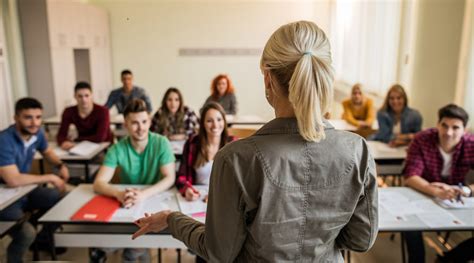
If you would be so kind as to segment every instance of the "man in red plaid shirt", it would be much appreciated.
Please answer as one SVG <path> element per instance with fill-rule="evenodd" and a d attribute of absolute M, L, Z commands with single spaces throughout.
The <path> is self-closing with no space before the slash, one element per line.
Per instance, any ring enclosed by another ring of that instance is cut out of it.
<path fill-rule="evenodd" d="M 449 104 L 439 110 L 438 115 L 439 117 L 437 127 L 419 132 L 409 147 L 404 172 L 406 186 L 410 187 L 427 195 L 439 198 L 445 200 L 451 200 L 455 199 L 459 196 L 472 196 L 474 184 L 464 186 L 466 176 L 470 169 L 474 169 L 474 135 L 466 132 L 465 130 L 468 120 L 468 115 L 464 109 L 454 104 Z M 421 232 L 407 232 L 406 235 L 408 250 L 409 262 L 424 262 L 424 246 Z"/>

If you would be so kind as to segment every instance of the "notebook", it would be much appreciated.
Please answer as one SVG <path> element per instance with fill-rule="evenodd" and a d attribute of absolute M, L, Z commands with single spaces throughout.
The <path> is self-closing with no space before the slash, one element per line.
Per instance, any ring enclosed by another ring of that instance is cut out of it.
<path fill-rule="evenodd" d="M 114 198 L 98 195 L 93 198 L 79 209 L 71 218 L 72 221 L 85 221 L 104 222 L 108 222 L 112 216 L 120 206 L 120 202 Z"/>

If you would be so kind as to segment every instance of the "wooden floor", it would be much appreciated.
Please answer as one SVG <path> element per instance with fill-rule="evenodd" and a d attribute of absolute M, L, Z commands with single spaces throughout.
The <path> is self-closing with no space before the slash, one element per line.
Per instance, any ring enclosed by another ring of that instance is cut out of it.
<path fill-rule="evenodd" d="M 351 262 L 356 263 L 371 263 L 382 262 L 386 263 L 393 262 L 401 262 L 401 255 L 399 234 L 395 234 L 395 239 L 391 240 L 391 234 L 385 233 L 381 233 L 378 237 L 372 249 L 366 253 L 351 253 Z M 437 252 L 441 253 L 442 246 L 434 233 L 429 233 L 424 235 L 426 251 L 426 262 L 434 262 Z M 69 262 L 88 262 L 88 250 L 85 248 L 69 248 L 65 254 L 58 256 L 58 261 Z M 177 255 L 176 250 L 170 249 L 165 249 L 162 254 L 162 262 L 177 262 Z M 449 243 L 455 244 L 471 236 L 471 232 L 457 232 L 452 234 Z M 0 241 L 0 262 L 6 262 L 5 257 L 5 249 L 10 241 L 7 236 Z M 195 262 L 195 256 L 184 249 L 181 253 L 182 263 L 188 263 Z M 121 250 L 108 254 L 107 262 L 121 262 Z M 150 250 L 152 257 L 152 262 L 158 262 L 156 250 Z M 51 258 L 45 253 L 41 253 L 41 259 L 48 262 Z M 26 262 L 31 262 L 33 254 L 29 253 L 25 259 Z"/>

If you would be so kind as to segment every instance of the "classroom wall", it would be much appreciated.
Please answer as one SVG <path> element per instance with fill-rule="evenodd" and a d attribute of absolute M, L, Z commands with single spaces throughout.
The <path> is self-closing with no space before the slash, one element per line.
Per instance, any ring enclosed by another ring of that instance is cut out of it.
<path fill-rule="evenodd" d="M 263 78 L 259 69 L 260 55 L 244 56 L 179 56 L 178 52 L 179 48 L 249 48 L 262 49 L 271 33 L 281 25 L 292 21 L 305 19 L 315 21 L 326 31 L 329 23 L 329 1 L 283 1 L 279 2 L 223 1 L 147 1 L 125 0 L 118 1 L 104 0 L 92 0 L 88 2 L 104 8 L 109 12 L 110 22 L 114 79 L 114 86 L 120 86 L 119 74 L 122 69 L 129 68 L 134 72 L 136 84 L 145 88 L 152 97 L 154 110 L 158 108 L 165 90 L 170 86 L 176 86 L 182 90 L 187 104 L 197 111 L 208 96 L 212 78 L 219 73 L 229 73 L 235 85 L 240 114 L 257 114 L 269 119 L 274 115 L 264 98 Z"/>
<path fill-rule="evenodd" d="M 461 39 L 465 4 L 465 0 L 419 0 L 417 26 L 416 45 L 414 54 L 413 77 L 410 87 L 410 105 L 420 111 L 424 119 L 423 127 L 431 127 L 437 124 L 437 110 L 445 105 L 454 101 Z"/>

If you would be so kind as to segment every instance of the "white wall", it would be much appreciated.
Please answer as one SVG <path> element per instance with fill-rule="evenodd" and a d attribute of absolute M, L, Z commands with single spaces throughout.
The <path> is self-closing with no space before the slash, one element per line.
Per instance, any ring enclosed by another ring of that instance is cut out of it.
<path fill-rule="evenodd" d="M 101 0 L 91 0 L 89 3 L 105 8 L 109 13 L 110 20 L 114 85 L 120 86 L 119 72 L 127 67 L 134 72 L 136 84 L 145 88 L 152 97 L 154 110 L 158 108 L 164 91 L 170 86 L 176 86 L 182 90 L 186 103 L 197 111 L 208 95 L 212 78 L 219 73 L 228 73 L 233 80 L 239 105 L 239 114 L 258 114 L 270 119 L 274 115 L 264 98 L 263 79 L 259 69 L 259 55 L 242 57 L 232 56 L 210 56 L 188 57 L 178 56 L 178 49 L 183 48 L 258 48 L 262 49 L 271 33 L 283 24 L 302 19 L 315 21 L 324 29 L 328 29 L 330 8 L 329 1 L 314 2 L 288 1 L 277 2 L 223 1 L 187 1 L 171 2 L 167 1 Z"/>
<path fill-rule="evenodd" d="M 417 31 L 413 65 L 412 82 L 410 86 L 410 105 L 420 111 L 424 119 L 423 127 L 433 127 L 437 121 L 437 112 L 439 108 L 453 102 L 455 94 L 463 21 L 465 4 L 465 0 L 420 0 L 418 8 L 417 27 Z"/>

